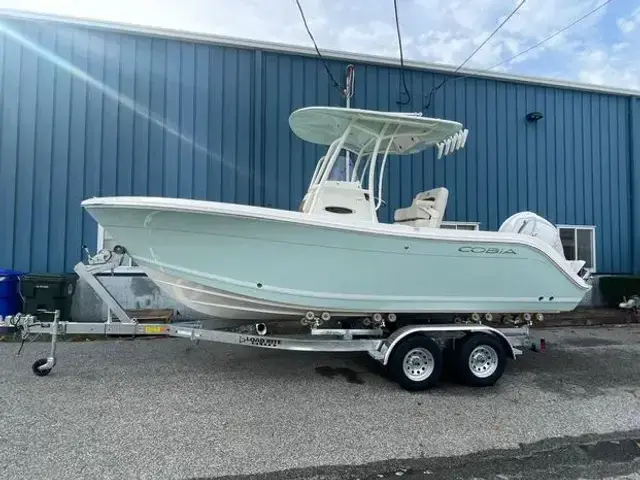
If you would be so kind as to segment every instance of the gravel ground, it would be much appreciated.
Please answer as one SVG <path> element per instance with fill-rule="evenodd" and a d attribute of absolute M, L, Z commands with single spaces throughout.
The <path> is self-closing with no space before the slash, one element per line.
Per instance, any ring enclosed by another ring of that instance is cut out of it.
<path fill-rule="evenodd" d="M 548 342 L 545 354 L 529 352 L 510 364 L 498 385 L 484 390 L 444 383 L 430 392 L 407 393 L 383 377 L 366 354 L 295 353 L 204 343 L 191 350 L 187 341 L 175 339 L 146 339 L 59 344 L 58 364 L 48 377 L 38 378 L 31 373 L 31 362 L 47 353 L 48 344 L 30 343 L 21 357 L 14 356 L 18 345 L 0 342 L 0 397 L 4 402 L 0 435 L 0 470 L 4 479 L 115 479 L 130 478 L 179 479 L 261 473 L 286 469 L 334 465 L 354 465 L 391 459 L 413 459 L 461 455 L 485 450 L 510 449 L 544 439 L 640 429 L 640 328 L 631 326 L 620 328 L 584 328 L 535 331 Z"/>

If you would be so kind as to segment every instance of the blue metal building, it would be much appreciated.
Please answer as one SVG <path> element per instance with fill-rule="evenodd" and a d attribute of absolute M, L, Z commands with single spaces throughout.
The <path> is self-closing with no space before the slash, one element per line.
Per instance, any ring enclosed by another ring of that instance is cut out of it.
<path fill-rule="evenodd" d="M 296 209 L 322 150 L 293 137 L 286 120 L 293 109 L 311 105 L 344 105 L 344 101 L 312 50 L 253 42 L 100 24 L 5 12 L 0 15 L 0 267 L 39 272 L 68 272 L 81 257 L 83 244 L 94 250 L 105 238 L 79 204 L 90 196 L 121 195 L 177 196 Z M 496 229 L 510 214 L 523 210 L 535 211 L 561 226 L 567 255 L 584 257 L 597 273 L 639 273 L 640 262 L 640 102 L 635 92 L 486 74 L 475 74 L 448 84 L 438 92 L 425 114 L 460 121 L 471 130 L 465 150 L 436 162 L 432 151 L 400 161 L 390 161 L 384 187 L 386 206 L 381 209 L 381 221 L 389 221 L 395 208 L 408 205 L 416 192 L 444 184 L 451 191 L 446 216 L 450 228 Z M 411 63 L 405 70 L 412 103 L 405 106 L 396 103 L 401 97 L 400 71 L 395 60 L 327 53 L 327 63 L 334 76 L 342 81 L 347 64 L 355 64 L 356 76 L 353 107 L 386 110 L 422 111 L 429 91 L 447 77 L 450 70 Z M 528 112 L 542 112 L 542 120 L 527 121 Z"/>

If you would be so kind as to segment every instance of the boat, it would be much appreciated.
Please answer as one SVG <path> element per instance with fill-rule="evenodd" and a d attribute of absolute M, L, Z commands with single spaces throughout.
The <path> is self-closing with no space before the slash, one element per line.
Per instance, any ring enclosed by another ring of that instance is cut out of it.
<path fill-rule="evenodd" d="M 306 322 L 355 317 L 394 320 L 396 315 L 440 314 L 471 315 L 541 313 L 572 311 L 591 289 L 584 261 L 568 261 L 564 255 L 556 226 L 534 212 L 519 212 L 505 220 L 497 231 L 442 229 L 449 193 L 445 186 L 417 193 L 410 206 L 395 210 L 392 224 L 378 220 L 385 167 L 389 161 L 407 162 L 406 158 L 432 147 L 438 159 L 455 155 L 466 143 L 469 131 L 459 122 L 414 114 L 314 105 L 292 111 L 288 121 L 292 130 L 301 140 L 326 147 L 326 154 L 320 158 L 297 210 L 191 199 L 128 196 L 91 198 L 82 201 L 82 207 L 105 229 L 159 288 L 179 303 L 213 318 L 245 322 L 299 320 Z"/>

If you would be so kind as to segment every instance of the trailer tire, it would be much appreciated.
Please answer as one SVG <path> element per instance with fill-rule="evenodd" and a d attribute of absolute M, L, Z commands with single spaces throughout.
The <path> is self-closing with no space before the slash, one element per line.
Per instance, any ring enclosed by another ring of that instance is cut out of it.
<path fill-rule="evenodd" d="M 423 334 L 415 334 L 403 339 L 394 347 L 390 357 L 387 370 L 390 377 L 404 389 L 410 391 L 416 391 L 430 389 L 438 380 L 442 372 L 443 358 L 441 349 L 433 339 Z"/>
<path fill-rule="evenodd" d="M 461 343 L 457 348 L 456 362 L 457 366 L 457 373 L 461 381 L 469 386 L 482 387 L 490 386 L 494 385 L 503 374 L 506 364 L 506 353 L 501 341 L 493 335 L 485 333 L 473 333 L 464 338 Z"/>

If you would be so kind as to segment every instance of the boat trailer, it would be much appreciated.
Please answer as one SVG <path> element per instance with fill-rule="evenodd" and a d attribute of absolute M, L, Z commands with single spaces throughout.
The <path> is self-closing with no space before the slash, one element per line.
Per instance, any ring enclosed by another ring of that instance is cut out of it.
<path fill-rule="evenodd" d="M 44 313 L 53 314 L 53 321 L 40 321 L 36 315 L 16 315 L 5 320 L 18 329 L 24 341 L 34 335 L 51 335 L 50 356 L 35 361 L 32 366 L 33 373 L 40 377 L 47 376 L 56 364 L 56 349 L 58 337 L 62 335 L 93 335 L 160 336 L 183 338 L 197 344 L 200 340 L 280 350 L 316 352 L 365 352 L 382 364 L 387 375 L 405 390 L 425 390 L 436 383 L 445 367 L 451 367 L 458 378 L 468 385 L 477 386 L 493 385 L 502 375 L 508 358 L 514 359 L 531 345 L 529 325 L 506 328 L 497 328 L 482 324 L 426 324 L 397 326 L 378 320 L 369 328 L 321 328 L 321 316 L 312 321 L 302 318 L 302 323 L 311 323 L 309 335 L 268 335 L 266 324 L 256 324 L 256 335 L 223 329 L 205 329 L 200 322 L 187 321 L 169 324 L 161 323 L 142 323 L 128 314 L 97 277 L 98 273 L 112 271 L 122 260 L 125 251 L 116 247 L 113 251 L 103 250 L 93 257 L 89 256 L 89 264 L 79 262 L 73 269 L 108 306 L 109 314 L 105 322 L 78 322 L 61 320 L 59 311 Z"/>

